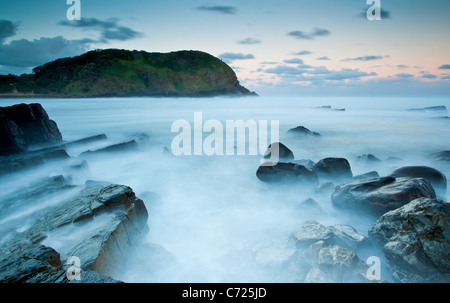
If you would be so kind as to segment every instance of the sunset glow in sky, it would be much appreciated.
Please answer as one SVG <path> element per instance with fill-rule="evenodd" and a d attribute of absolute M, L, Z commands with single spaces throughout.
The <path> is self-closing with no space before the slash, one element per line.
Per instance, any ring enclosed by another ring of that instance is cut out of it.
<path fill-rule="evenodd" d="M 114 48 L 144 50 L 150 52 L 166 52 L 186 49 L 205 51 L 227 62 L 236 72 L 242 85 L 261 94 L 318 95 L 394 95 L 399 96 L 434 95 L 449 96 L 450 90 L 450 0 L 381 0 L 382 21 L 368 21 L 365 14 L 369 6 L 365 0 L 280 0 L 276 1 L 232 0 L 215 1 L 147 0 L 81 0 L 81 21 L 68 21 L 65 15 L 69 7 L 65 0 L 39 0 L 15 1 L 9 0 L 0 2 L 0 74 L 31 72 L 32 68 L 58 58 L 78 55 L 93 49 Z"/>

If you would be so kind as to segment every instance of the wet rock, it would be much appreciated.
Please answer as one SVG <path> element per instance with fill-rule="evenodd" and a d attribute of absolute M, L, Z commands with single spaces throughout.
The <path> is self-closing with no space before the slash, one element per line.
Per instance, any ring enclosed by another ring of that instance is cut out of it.
<path fill-rule="evenodd" d="M 315 191 L 317 194 L 326 195 L 330 194 L 334 191 L 335 187 L 334 183 L 332 182 L 325 182 L 327 183 L 323 183 L 316 187 Z"/>
<path fill-rule="evenodd" d="M 431 167 L 423 166 L 409 166 L 405 167 L 402 167 L 395 170 L 391 173 L 391 176 L 398 177 L 406 177 L 419 178 L 423 178 L 429 181 L 434 188 L 439 191 L 446 191 L 447 186 L 447 182 L 446 177 L 443 173 L 438 170 Z"/>
<path fill-rule="evenodd" d="M 305 159 L 302 159 L 298 160 L 290 161 L 293 163 L 305 166 L 306 167 L 311 170 L 315 169 L 314 168 L 315 162 L 311 161 L 313 160 Z"/>
<path fill-rule="evenodd" d="M 381 246 L 393 271 L 393 277 L 399 282 L 450 282 L 450 204 L 440 200 L 425 198 L 419 198 L 395 210 L 386 213 L 375 223 L 369 228 L 369 236 L 374 239 Z"/>
<path fill-rule="evenodd" d="M 299 249 L 303 249 L 314 243 L 318 241 L 323 241 L 326 243 L 330 243 L 334 240 L 334 236 L 332 232 L 325 226 L 313 220 L 309 220 L 304 222 L 299 231 L 292 233 L 289 240 L 289 244 L 294 246 Z"/>
<path fill-rule="evenodd" d="M 330 179 L 334 180 L 335 179 L 340 180 L 351 179 L 353 176 L 349 162 L 344 158 L 325 158 L 316 163 L 314 170 L 320 178 Z"/>
<path fill-rule="evenodd" d="M 328 227 L 330 231 L 334 234 L 335 243 L 345 248 L 354 249 L 358 248 L 363 245 L 366 241 L 366 237 L 358 233 L 352 226 L 348 225 L 337 224 Z"/>
<path fill-rule="evenodd" d="M 0 120 L 1 130 L 0 134 L 2 143 L 8 142 L 12 145 L 4 146 L 2 149 L 4 154 L 10 154 L 11 152 L 24 151 L 29 145 L 48 145 L 58 143 L 62 141 L 62 136 L 56 124 L 53 120 L 50 120 L 48 114 L 40 104 L 21 104 L 12 106 L 0 108 Z M 6 149 L 10 149 L 9 153 Z"/>
<path fill-rule="evenodd" d="M 318 182 L 317 176 L 314 172 L 302 165 L 298 165 L 293 163 L 286 163 L 278 162 L 277 164 L 267 163 L 262 164 L 257 170 L 256 175 L 260 181 L 268 183 L 295 183 L 311 185 L 316 185 Z"/>
<path fill-rule="evenodd" d="M 106 140 L 107 138 L 108 137 L 104 134 L 98 134 L 100 135 L 96 135 L 84 138 L 78 140 L 72 141 L 65 143 L 64 144 L 65 147 L 72 147 L 78 145 L 82 145 L 99 141 Z"/>
<path fill-rule="evenodd" d="M 427 180 L 419 178 L 396 178 L 388 175 L 388 177 L 363 179 L 350 182 L 338 185 L 331 197 L 333 206 L 340 208 L 358 212 L 362 211 L 370 213 L 376 216 L 380 216 L 389 211 L 402 206 L 417 198 L 423 197 L 432 198 L 436 198 L 435 190 Z"/>
<path fill-rule="evenodd" d="M 288 133 L 297 135 L 312 136 L 319 137 L 320 135 L 319 133 L 310 131 L 309 129 L 303 126 L 298 126 L 296 127 L 289 130 L 288 129 Z"/>
<path fill-rule="evenodd" d="M 81 153 L 80 156 L 87 156 L 95 154 L 99 154 L 115 152 L 123 152 L 136 150 L 138 146 L 137 142 L 135 140 L 131 140 L 131 141 L 121 143 L 112 145 L 99 149 L 92 151 L 91 150 Z"/>
<path fill-rule="evenodd" d="M 131 188 L 121 185 L 112 185 L 105 187 L 101 186 L 87 187 L 80 195 L 61 204 L 52 209 L 30 228 L 5 244 L 5 248 L 1 251 L 0 256 L 13 257 L 34 246 L 45 243 L 66 243 L 57 249 L 63 258 L 70 256 L 77 256 L 80 260 L 82 270 L 91 270 L 104 275 L 111 276 L 121 271 L 126 265 L 127 256 L 134 248 L 139 239 L 148 229 L 147 222 L 148 214 L 143 202 L 137 198 Z M 80 239 L 74 239 L 61 236 L 67 233 L 84 230 L 84 237 Z"/>
<path fill-rule="evenodd" d="M 269 159 L 273 161 L 271 162 L 284 161 L 293 161 L 294 159 L 294 155 L 292 151 L 282 143 L 278 142 L 277 142 L 270 144 L 264 155 L 264 159 Z"/>
<path fill-rule="evenodd" d="M 359 180 L 371 178 L 378 178 L 380 177 L 378 173 L 379 172 L 373 171 L 363 174 L 359 175 L 353 177 L 354 180 Z"/>

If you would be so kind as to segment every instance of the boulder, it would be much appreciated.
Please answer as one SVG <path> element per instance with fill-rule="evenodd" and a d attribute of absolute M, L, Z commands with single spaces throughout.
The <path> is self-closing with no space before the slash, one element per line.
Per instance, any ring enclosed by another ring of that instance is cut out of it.
<path fill-rule="evenodd" d="M 349 162 L 344 158 L 326 158 L 321 160 L 315 164 L 314 169 L 318 176 L 322 178 L 335 180 L 340 180 L 351 179 L 353 176 Z"/>
<path fill-rule="evenodd" d="M 289 130 L 288 129 L 288 133 L 297 135 L 312 136 L 319 137 L 320 135 L 319 133 L 310 131 L 309 129 L 303 126 L 298 126 L 296 127 Z"/>
<path fill-rule="evenodd" d="M 307 248 L 310 245 L 314 243 L 319 241 L 323 241 L 328 244 L 333 242 L 334 238 L 333 232 L 331 231 L 325 226 L 313 220 L 309 220 L 304 222 L 299 231 L 292 233 L 289 240 L 289 244 L 293 244 L 296 248 L 301 249 Z"/>
<path fill-rule="evenodd" d="M 354 249 L 358 248 L 363 245 L 366 241 L 366 237 L 360 234 L 350 225 L 337 224 L 328 227 L 333 234 L 334 235 L 335 243 L 345 248 Z"/>
<path fill-rule="evenodd" d="M 380 216 L 389 211 L 402 206 L 417 198 L 423 197 L 430 198 L 436 198 L 435 190 L 427 180 L 420 178 L 396 178 L 388 175 L 388 177 L 374 178 L 353 181 L 346 183 L 337 186 L 331 197 L 333 206 L 343 209 L 354 211 L 362 211 L 370 213 L 376 216 Z"/>
<path fill-rule="evenodd" d="M 22 132 L 15 122 L 7 118 L 1 107 L 0 107 L 0 156 L 18 153 L 27 149 L 28 145 L 25 140 Z"/>
<path fill-rule="evenodd" d="M 298 160 L 290 161 L 293 163 L 305 166 L 306 167 L 311 170 L 315 169 L 314 168 L 315 162 L 311 161 L 313 160 L 305 159 L 302 159 Z"/>
<path fill-rule="evenodd" d="M 448 162 L 450 161 L 450 150 L 445 150 L 447 151 L 442 151 L 434 153 L 433 152 L 430 156 L 433 160 L 437 161 L 441 161 Z"/>
<path fill-rule="evenodd" d="M 22 132 L 25 143 L 29 145 L 46 145 L 58 143 L 62 141 L 62 136 L 56 124 L 53 120 L 50 120 L 48 114 L 40 104 L 21 104 L 12 106 L 0 108 L 4 114 L 4 118 L 14 122 L 21 131 Z"/>
<path fill-rule="evenodd" d="M 294 155 L 292 151 L 282 143 L 278 142 L 274 143 L 270 144 L 264 155 L 264 159 L 271 159 L 273 163 L 274 162 L 283 161 L 293 161 L 294 159 Z"/>
<path fill-rule="evenodd" d="M 425 198 L 419 198 L 397 209 L 386 213 L 369 228 L 369 236 L 381 246 L 393 271 L 393 277 L 399 282 L 450 282 L 450 204 L 440 200 Z"/>
<path fill-rule="evenodd" d="M 371 178 L 376 178 L 380 177 L 378 173 L 379 172 L 373 171 L 359 175 L 353 177 L 354 180 L 359 180 Z"/>
<path fill-rule="evenodd" d="M 407 167 L 402 167 L 395 170 L 391 173 L 391 176 L 398 177 L 403 177 L 422 178 L 427 179 L 436 190 L 445 192 L 447 188 L 447 182 L 446 177 L 443 173 L 438 170 L 431 167 L 425 166 L 405 166 Z"/>
<path fill-rule="evenodd" d="M 297 183 L 311 185 L 316 185 L 318 182 L 317 176 L 314 172 L 302 165 L 298 165 L 293 163 L 287 163 L 279 162 L 274 165 L 267 165 L 267 163 L 261 165 L 257 170 L 256 175 L 260 181 L 268 183 Z"/>

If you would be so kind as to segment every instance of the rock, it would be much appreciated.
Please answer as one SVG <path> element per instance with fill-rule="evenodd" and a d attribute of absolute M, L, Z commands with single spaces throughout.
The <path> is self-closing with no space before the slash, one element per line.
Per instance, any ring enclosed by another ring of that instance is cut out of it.
<path fill-rule="evenodd" d="M 447 111 L 447 110 L 446 106 L 442 105 L 438 105 L 440 106 L 435 106 L 420 108 L 413 108 L 407 110 L 411 111 Z"/>
<path fill-rule="evenodd" d="M 322 214 L 325 212 L 322 208 L 314 199 L 310 198 L 309 198 L 299 203 L 295 206 L 295 210 L 299 212 L 315 215 Z"/>
<path fill-rule="evenodd" d="M 64 146 L 69 147 L 91 143 L 99 141 L 106 140 L 107 138 L 108 137 L 104 134 L 98 134 L 100 135 L 96 135 L 84 138 L 77 140 L 64 143 Z"/>
<path fill-rule="evenodd" d="M 374 239 L 382 247 L 387 259 L 393 270 L 393 277 L 399 282 L 445 282 L 450 283 L 450 204 L 440 200 L 425 198 L 419 198 L 397 209 L 386 213 L 375 223 L 369 228 L 369 236 Z"/>
<path fill-rule="evenodd" d="M 328 246 L 325 246 L 319 249 L 317 255 L 317 263 L 308 273 L 304 282 L 313 283 L 334 283 L 365 282 L 369 282 L 365 275 L 367 274 L 368 267 L 357 255 L 354 251 L 335 245 Z"/>
<path fill-rule="evenodd" d="M 378 173 L 379 172 L 373 171 L 363 174 L 359 175 L 353 177 L 354 180 L 359 180 L 371 178 L 378 178 L 380 177 Z"/>
<path fill-rule="evenodd" d="M 91 150 L 81 153 L 80 156 L 85 156 L 95 154 L 99 154 L 113 152 L 123 152 L 136 150 L 138 145 L 136 141 L 132 139 L 132 141 L 111 145 L 103 148 L 92 151 Z"/>
<path fill-rule="evenodd" d="M 314 170 L 319 177 L 333 180 L 335 179 L 340 180 L 351 179 L 353 176 L 349 162 L 344 158 L 326 158 L 321 160 L 314 166 Z"/>
<path fill-rule="evenodd" d="M 434 153 L 429 156 L 431 156 L 433 160 L 438 161 L 444 161 L 449 162 L 450 160 L 450 150 L 446 150 L 448 151 L 443 151 Z"/>
<path fill-rule="evenodd" d="M 338 185 L 331 197 L 333 206 L 344 209 L 354 211 L 362 211 L 370 213 L 376 216 L 379 216 L 389 211 L 402 206 L 417 198 L 423 197 L 430 198 L 436 198 L 435 190 L 427 180 L 419 178 L 396 178 L 388 175 L 388 177 L 363 179 L 350 182 Z"/>
<path fill-rule="evenodd" d="M 305 166 L 306 167 L 311 170 L 315 169 L 314 168 L 315 162 L 311 161 L 313 160 L 305 159 L 302 159 L 298 160 L 290 161 L 293 163 Z"/>
<path fill-rule="evenodd" d="M 427 179 L 436 190 L 445 192 L 447 188 L 447 182 L 446 177 L 443 173 L 438 170 L 431 167 L 423 166 L 408 166 L 406 167 L 402 167 L 395 170 L 391 174 L 391 176 L 398 177 L 403 177 L 422 178 Z"/>
<path fill-rule="evenodd" d="M 292 233 L 289 240 L 289 244 L 293 244 L 298 249 L 302 249 L 306 248 L 310 245 L 318 241 L 324 241 L 324 243 L 330 243 L 334 240 L 334 236 L 332 232 L 328 228 L 314 220 L 309 220 L 304 222 L 299 231 Z"/>
<path fill-rule="evenodd" d="M 323 183 L 316 187 L 315 192 L 318 194 L 326 195 L 330 194 L 334 191 L 335 187 L 334 183 L 332 182 L 325 182 L 327 183 Z"/>
<path fill-rule="evenodd" d="M 21 152 L 27 149 L 28 145 L 25 140 L 22 132 L 15 122 L 7 118 L 5 114 L 0 107 L 0 155 L 7 155 Z"/>
<path fill-rule="evenodd" d="M 381 161 L 380 159 L 376 157 L 372 154 L 366 154 L 358 156 L 356 160 L 363 163 L 369 164 L 380 163 Z"/>
<path fill-rule="evenodd" d="M 321 135 L 319 133 L 310 131 L 310 130 L 303 126 L 298 126 L 294 128 L 293 128 L 288 131 L 288 133 L 299 135 L 311 136 L 315 136 L 317 137 Z"/>
<path fill-rule="evenodd" d="M 55 122 L 49 119 L 48 114 L 40 104 L 21 104 L 12 106 L 0 108 L 3 114 L 0 114 L 0 120 L 8 120 L 14 122 L 24 137 L 17 137 L 18 141 L 22 140 L 28 145 L 46 145 L 55 144 L 62 141 L 62 136 Z"/>
<path fill-rule="evenodd" d="M 288 163 L 278 162 L 277 164 L 273 165 L 262 164 L 257 170 L 256 175 L 260 181 L 268 183 L 286 183 L 290 182 L 295 183 L 311 185 L 316 185 L 318 182 L 317 176 L 314 172 L 302 165 L 298 165 L 293 163 Z"/>
<path fill-rule="evenodd" d="M 148 229 L 147 222 L 148 214 L 143 202 L 137 198 L 131 188 L 121 185 L 111 185 L 106 187 L 98 186 L 86 188 L 80 195 L 53 208 L 31 227 L 5 244 L 5 248 L 1 251 L 0 256 L 13 257 L 19 255 L 24 251 L 40 244 L 53 247 L 64 258 L 71 256 L 77 256 L 81 261 L 81 269 L 86 270 L 91 270 L 103 275 L 110 276 L 120 272 L 126 265 L 127 256 L 134 248 L 139 239 Z M 63 235 L 77 233 L 84 237 L 67 237 Z"/>
<path fill-rule="evenodd" d="M 273 163 L 274 162 L 283 161 L 289 161 L 294 160 L 294 155 L 292 151 L 287 147 L 283 144 L 279 142 L 275 142 L 275 143 L 270 144 L 264 155 L 264 159 L 271 159 Z"/>
<path fill-rule="evenodd" d="M 334 234 L 335 243 L 345 248 L 354 249 L 358 248 L 366 242 L 366 237 L 360 234 L 351 226 L 347 225 L 338 224 L 334 225 L 328 227 L 330 231 Z"/>

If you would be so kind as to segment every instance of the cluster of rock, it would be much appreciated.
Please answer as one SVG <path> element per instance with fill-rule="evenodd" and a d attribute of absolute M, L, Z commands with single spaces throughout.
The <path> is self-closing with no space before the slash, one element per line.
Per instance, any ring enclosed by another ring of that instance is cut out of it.
<path fill-rule="evenodd" d="M 390 175 L 381 177 L 374 171 L 354 177 L 349 162 L 344 158 L 325 158 L 316 163 L 309 160 L 295 160 L 293 152 L 282 143 L 277 142 L 269 146 L 266 155 L 268 159 L 275 145 L 279 150 L 279 162 L 264 162 L 257 170 L 256 175 L 261 181 L 275 186 L 286 183 L 305 188 L 314 187 L 318 190 L 331 187 L 330 194 L 331 202 L 335 209 L 346 212 L 350 215 L 362 214 L 374 218 L 375 223 L 368 229 L 368 239 L 360 235 L 350 226 L 340 226 L 339 236 L 334 227 L 326 227 L 314 221 L 307 221 L 290 239 L 290 243 L 295 243 L 295 247 L 283 246 L 271 258 L 280 262 L 295 263 L 294 268 L 302 268 L 301 272 L 306 274 L 299 280 L 306 282 L 343 282 L 373 280 L 366 277 L 367 265 L 359 259 L 354 250 L 357 244 L 366 243 L 382 250 L 388 262 L 394 280 L 400 282 L 450 282 L 450 204 L 439 199 L 436 193 L 445 193 L 447 186 L 446 176 L 438 170 L 427 166 L 412 166 L 396 168 Z M 372 155 L 359 156 L 357 161 L 377 163 L 382 161 Z M 300 207 L 308 207 L 321 208 L 313 199 L 306 199 Z M 437 159 L 445 161 L 446 151 L 435 154 Z M 296 277 L 302 276 L 297 273 Z"/>
<path fill-rule="evenodd" d="M 25 207 L 34 201 L 50 194 L 60 195 L 62 200 L 54 206 L 40 210 L 37 214 L 38 219 L 23 231 L 17 232 L 17 227 L 23 224 L 15 219 L 3 220 L 0 233 L 3 242 L 0 251 L 0 283 L 17 282 L 38 282 L 65 283 L 70 282 L 97 283 L 120 282 L 110 278 L 125 270 L 129 258 L 148 229 L 147 223 L 148 213 L 143 201 L 136 197 L 132 189 L 128 186 L 91 181 L 81 185 L 72 185 L 70 176 L 57 175 L 27 186 L 9 195 L 0 207 L 1 219 L 6 218 L 19 207 Z M 67 147 L 79 146 L 108 139 L 104 134 L 69 142 L 64 142 L 56 124 L 39 104 L 22 105 L 0 108 L 0 137 L 2 152 L 0 159 L 0 174 L 7 174 L 35 167 L 54 160 L 61 160 L 63 165 L 76 169 L 88 168 L 87 160 L 91 155 L 134 150 L 138 148 L 137 143 L 146 139 L 146 135 L 139 135 L 133 141 L 110 145 L 93 151 L 89 150 L 81 154 L 75 162 L 66 151 Z M 60 236 L 72 229 L 83 235 L 79 237 Z M 69 189 L 78 189 L 77 194 L 67 198 L 62 194 Z M 65 261 L 73 256 L 80 260 L 79 264 Z M 50 244 L 65 241 L 62 247 L 51 247 Z"/>

